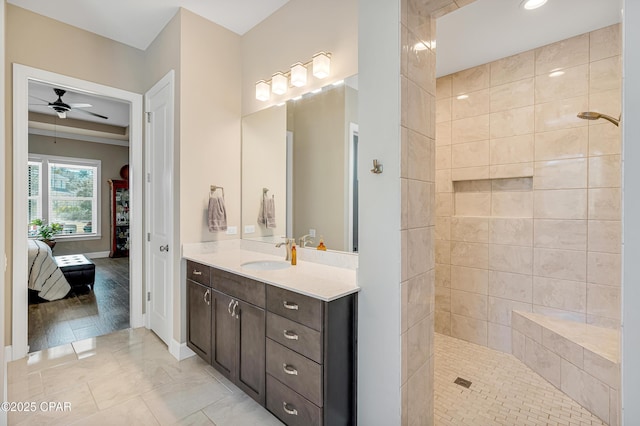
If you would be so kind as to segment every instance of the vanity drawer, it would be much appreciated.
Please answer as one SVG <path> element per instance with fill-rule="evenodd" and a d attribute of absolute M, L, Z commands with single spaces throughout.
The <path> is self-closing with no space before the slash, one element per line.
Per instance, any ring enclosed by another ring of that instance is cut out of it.
<path fill-rule="evenodd" d="M 322 366 L 267 338 L 266 347 L 266 371 L 285 385 L 303 396 L 316 405 L 323 406 L 322 388 Z"/>
<path fill-rule="evenodd" d="M 318 363 L 322 364 L 322 333 L 268 311 L 267 316 L 267 326 L 266 335 L 273 340 L 309 358 Z"/>
<path fill-rule="evenodd" d="M 186 275 L 187 279 L 191 280 L 196 282 L 210 287 L 210 267 L 199 263 L 187 260 L 187 271 Z"/>
<path fill-rule="evenodd" d="M 266 407 L 270 411 L 286 424 L 290 426 L 318 426 L 322 425 L 322 410 L 268 374 L 267 375 L 266 383 L 267 389 Z"/>
<path fill-rule="evenodd" d="M 323 301 L 314 298 L 273 286 L 267 286 L 267 310 L 312 328 L 319 331 L 322 330 L 323 314 Z"/>
<path fill-rule="evenodd" d="M 265 284 L 242 276 L 229 273 L 218 269 L 212 268 L 211 275 L 211 279 L 212 287 L 221 292 L 230 296 L 252 304 L 261 308 L 265 308 Z"/>

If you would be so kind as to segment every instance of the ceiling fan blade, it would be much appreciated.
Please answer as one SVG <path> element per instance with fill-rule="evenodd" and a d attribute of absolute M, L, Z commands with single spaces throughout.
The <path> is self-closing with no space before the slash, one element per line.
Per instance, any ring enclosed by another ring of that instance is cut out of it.
<path fill-rule="evenodd" d="M 75 111 L 81 112 L 84 113 L 107 120 L 108 118 L 108 117 L 95 113 L 81 109 L 76 109 Z"/>
<path fill-rule="evenodd" d="M 66 112 L 57 112 L 57 113 L 59 117 L 59 118 L 64 119 L 66 118 Z"/>
<path fill-rule="evenodd" d="M 92 105 L 87 103 L 70 103 L 72 104 L 67 104 L 72 108 L 87 108 L 92 107 Z"/>

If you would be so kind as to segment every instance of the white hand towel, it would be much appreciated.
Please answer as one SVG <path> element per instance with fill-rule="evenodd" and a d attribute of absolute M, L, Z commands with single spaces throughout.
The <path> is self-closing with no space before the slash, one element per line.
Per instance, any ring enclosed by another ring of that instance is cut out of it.
<path fill-rule="evenodd" d="M 275 200 L 273 197 L 265 199 L 265 219 L 267 228 L 276 228 L 275 209 Z"/>
<path fill-rule="evenodd" d="M 224 198 L 217 196 L 210 196 L 208 206 L 208 227 L 210 232 L 222 231 L 226 231 L 227 229 L 226 206 L 225 208 Z"/>

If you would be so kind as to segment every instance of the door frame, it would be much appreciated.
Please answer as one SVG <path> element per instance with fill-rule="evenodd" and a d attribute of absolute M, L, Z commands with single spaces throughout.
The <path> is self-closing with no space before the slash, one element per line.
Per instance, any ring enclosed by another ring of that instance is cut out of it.
<path fill-rule="evenodd" d="M 173 281 L 176 265 L 180 265 L 180 252 L 175 234 L 175 215 L 173 210 L 175 200 L 172 199 L 169 224 L 168 243 L 170 248 L 169 257 L 169 265 L 171 272 L 167 278 L 169 291 L 167 295 L 168 313 L 168 345 L 170 353 L 178 359 L 182 359 L 180 353 L 180 345 L 174 340 L 174 324 L 173 305 L 174 288 Z M 145 115 L 149 108 L 149 97 L 168 85 L 170 86 L 170 97 L 169 106 L 171 113 L 171 118 L 167 124 L 171 148 L 175 149 L 174 123 L 175 117 L 175 70 L 170 70 L 165 76 L 156 83 L 144 94 L 144 107 Z M 145 144 L 147 148 L 145 152 L 145 171 L 148 176 L 152 160 L 151 152 L 152 146 L 149 120 L 145 120 Z M 144 241 L 146 257 L 145 266 L 145 277 L 152 277 L 150 269 L 152 265 L 150 254 L 152 249 L 150 239 L 146 237 Z M 145 327 L 151 329 L 151 303 L 148 297 L 145 297 L 145 312 L 149 313 L 145 318 Z M 145 180 L 145 206 L 152 206 L 151 200 L 150 181 L 147 176 Z M 148 236 L 150 232 L 151 216 L 151 208 L 146 208 L 145 213 L 145 232 Z M 169 194 L 176 194 L 175 163 L 171 172 L 171 180 Z M 145 294 L 149 292 L 149 283 L 145 282 Z"/>
<path fill-rule="evenodd" d="M 28 289 L 26 283 L 28 272 L 27 238 L 23 231 L 27 229 L 27 185 L 28 137 L 28 81 L 33 80 L 45 82 L 123 101 L 130 103 L 129 152 L 131 204 L 138 207 L 132 209 L 130 217 L 130 328 L 143 327 L 142 299 L 143 257 L 143 194 L 142 95 L 116 88 L 14 63 L 13 68 L 13 273 L 12 316 L 12 360 L 26 357 L 28 350 Z"/>

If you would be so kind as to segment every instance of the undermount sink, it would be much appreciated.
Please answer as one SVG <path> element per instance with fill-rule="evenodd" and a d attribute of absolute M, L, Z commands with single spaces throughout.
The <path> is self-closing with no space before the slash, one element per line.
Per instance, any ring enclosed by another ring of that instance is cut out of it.
<path fill-rule="evenodd" d="M 243 269 L 254 270 L 263 270 L 261 271 L 270 270 L 278 270 L 287 268 L 291 266 L 289 262 L 284 261 L 264 260 L 260 260 L 258 261 L 253 261 L 242 263 L 241 266 Z"/>

